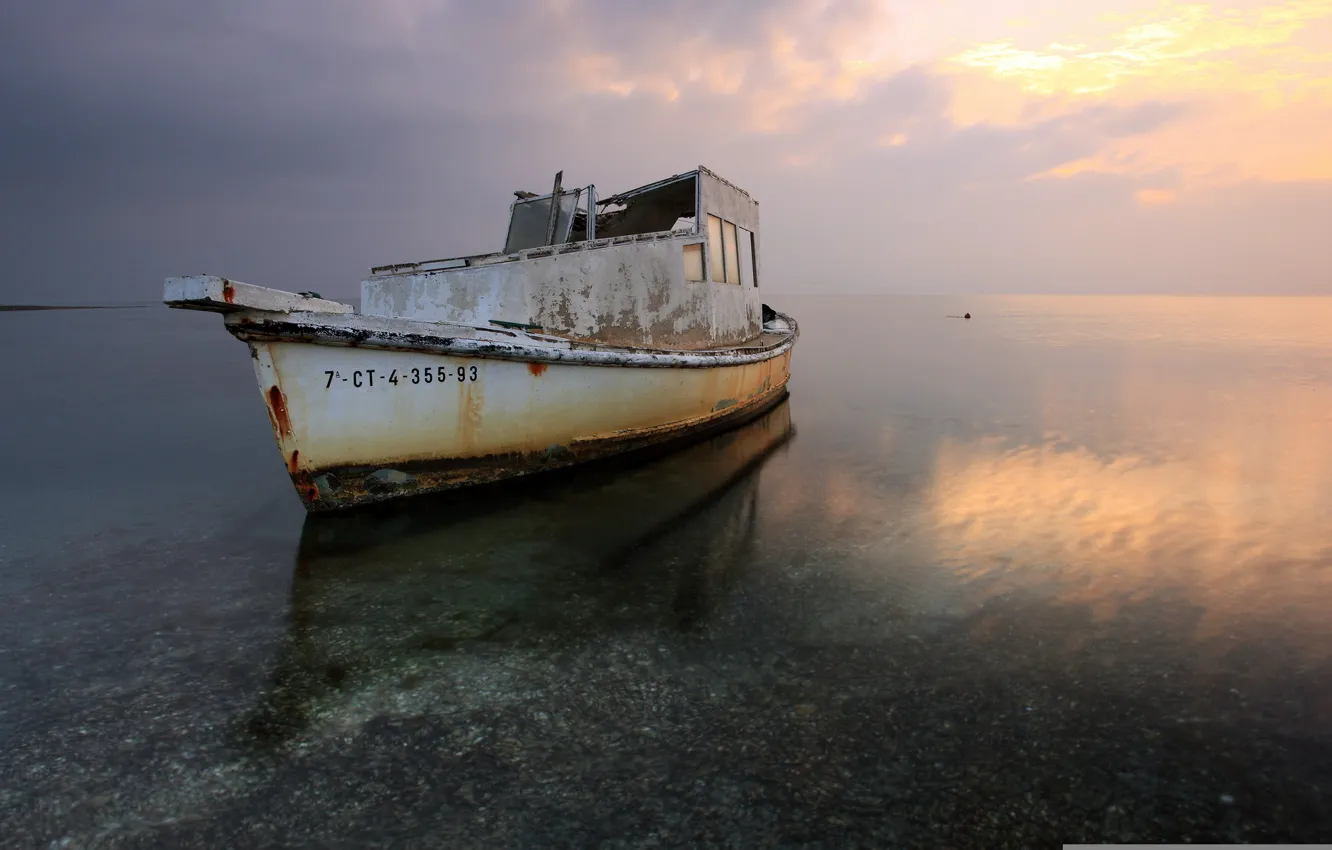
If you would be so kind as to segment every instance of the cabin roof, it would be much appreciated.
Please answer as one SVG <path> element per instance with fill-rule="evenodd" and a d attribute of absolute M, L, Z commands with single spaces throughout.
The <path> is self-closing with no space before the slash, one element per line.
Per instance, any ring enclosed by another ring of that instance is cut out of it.
<path fill-rule="evenodd" d="M 638 239 L 656 234 L 676 235 L 682 232 L 671 226 L 679 219 L 698 215 L 697 177 L 704 174 L 728 187 L 752 203 L 757 204 L 750 194 L 701 164 L 695 169 L 651 182 L 595 201 L 596 219 L 597 246 L 631 237 Z M 487 264 L 502 259 L 526 259 L 530 252 L 543 256 L 557 246 L 542 246 L 521 251 L 510 251 L 506 250 L 446 259 L 372 267 L 371 274 L 392 273 L 432 266 L 441 269 Z M 560 195 L 572 197 L 574 206 L 568 226 L 586 225 L 587 215 L 577 207 L 580 190 L 563 190 Z M 513 206 L 529 201 L 554 197 L 525 191 L 514 191 L 515 200 L 511 205 L 511 228 Z M 605 210 L 612 206 L 622 207 L 615 210 Z"/>
<path fill-rule="evenodd" d="M 696 169 L 652 182 L 608 197 L 598 201 L 598 204 L 622 203 L 632 198 L 656 191 L 676 183 L 680 183 L 704 173 L 753 201 L 752 196 L 746 191 L 705 166 L 701 165 Z"/>

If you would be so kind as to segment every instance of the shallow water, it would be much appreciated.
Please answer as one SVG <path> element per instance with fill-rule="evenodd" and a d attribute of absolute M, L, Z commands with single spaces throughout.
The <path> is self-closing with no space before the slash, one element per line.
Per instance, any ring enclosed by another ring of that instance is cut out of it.
<path fill-rule="evenodd" d="M 774 298 L 802 322 L 789 401 L 755 424 L 673 454 L 341 517 L 306 518 L 284 474 L 245 353 L 212 315 L 145 310 L 0 314 L 14 403 L 0 417 L 0 437 L 11 450 L 0 511 L 0 847 L 770 845 L 1012 847 L 1098 841 L 1320 841 L 1332 836 L 1332 624 L 1324 612 L 1332 594 L 1332 298 Z"/>

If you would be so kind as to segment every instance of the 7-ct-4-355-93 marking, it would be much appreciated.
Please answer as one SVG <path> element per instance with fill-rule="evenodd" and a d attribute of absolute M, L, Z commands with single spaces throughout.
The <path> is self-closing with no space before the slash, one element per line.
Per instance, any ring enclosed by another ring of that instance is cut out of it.
<path fill-rule="evenodd" d="M 347 383 L 356 388 L 366 388 L 378 386 L 417 386 L 425 384 L 443 384 L 453 381 L 461 383 L 479 381 L 479 375 L 477 365 L 451 367 L 444 366 L 426 367 L 413 367 L 409 369 L 393 369 L 387 374 L 380 370 L 357 370 L 345 375 L 337 370 L 323 370 L 326 377 L 326 389 L 331 388 L 335 382 Z"/>

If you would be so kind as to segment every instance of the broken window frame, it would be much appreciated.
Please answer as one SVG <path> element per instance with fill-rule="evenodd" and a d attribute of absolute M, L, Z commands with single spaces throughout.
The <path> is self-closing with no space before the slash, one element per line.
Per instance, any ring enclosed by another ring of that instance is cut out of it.
<path fill-rule="evenodd" d="M 519 207 L 523 205 L 535 206 L 540 214 L 544 216 L 543 221 L 548 221 L 550 206 L 555 196 L 554 192 L 527 198 L 519 198 L 510 204 L 510 218 L 503 254 L 511 254 L 549 244 L 563 244 L 569 241 L 572 234 L 574 221 L 577 216 L 579 200 L 584 190 L 580 188 L 560 191 L 558 203 L 560 211 L 556 219 L 556 229 L 554 238 L 547 242 L 545 226 L 541 231 L 541 241 L 536 244 L 522 244 L 533 241 L 530 237 L 515 243 L 515 228 Z M 567 215 L 564 210 L 566 201 L 569 208 Z"/>

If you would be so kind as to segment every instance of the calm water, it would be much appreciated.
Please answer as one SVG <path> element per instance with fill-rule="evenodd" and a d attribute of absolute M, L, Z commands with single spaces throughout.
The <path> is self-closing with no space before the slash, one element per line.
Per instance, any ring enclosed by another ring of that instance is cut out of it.
<path fill-rule="evenodd" d="M 0 847 L 767 846 L 1047 847 L 1075 841 L 1329 841 L 1332 823 L 1332 299 L 778 298 L 803 323 L 789 403 L 744 429 L 649 463 L 623 464 L 348 517 L 306 519 L 285 476 L 244 350 L 214 317 L 155 309 L 0 314 L 0 350 L 9 368 L 0 437 L 7 448 L 0 515 Z"/>

